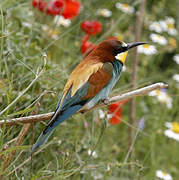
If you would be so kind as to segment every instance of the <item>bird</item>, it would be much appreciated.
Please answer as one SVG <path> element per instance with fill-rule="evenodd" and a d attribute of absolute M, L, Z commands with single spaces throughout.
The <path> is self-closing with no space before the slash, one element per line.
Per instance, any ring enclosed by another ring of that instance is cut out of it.
<path fill-rule="evenodd" d="M 35 143 L 32 147 L 30 154 L 31 155 L 44 144 L 45 144 L 52 133 L 58 125 L 78 111 L 84 111 L 87 109 L 91 108 L 101 101 L 101 102 L 105 102 L 108 98 L 109 94 L 114 86 L 117 82 L 119 78 L 122 71 L 123 66 L 125 62 L 128 50 L 140 45 L 146 44 L 146 42 L 137 42 L 125 43 L 125 42 L 113 39 L 101 41 L 88 55 L 87 54 L 84 58 L 76 67 L 72 72 L 69 77 L 62 93 L 61 97 L 58 102 L 56 109 L 50 120 L 48 124 L 40 135 Z"/>

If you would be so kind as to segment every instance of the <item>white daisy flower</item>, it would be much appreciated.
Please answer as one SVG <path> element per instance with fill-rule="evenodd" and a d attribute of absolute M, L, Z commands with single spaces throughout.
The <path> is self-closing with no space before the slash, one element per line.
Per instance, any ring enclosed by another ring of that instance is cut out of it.
<path fill-rule="evenodd" d="M 157 34 L 152 33 L 150 36 L 150 38 L 152 41 L 161 45 L 166 45 L 167 43 L 167 41 L 165 37 Z"/>
<path fill-rule="evenodd" d="M 160 24 L 161 23 L 154 21 L 156 22 L 152 22 L 149 26 L 149 30 L 154 31 L 158 33 L 159 33 L 163 32 L 162 28 Z"/>
<path fill-rule="evenodd" d="M 129 4 L 123 3 L 124 4 L 117 2 L 115 6 L 116 6 L 116 8 L 124 12 L 124 13 L 131 14 L 134 12 L 134 7 L 127 5 Z"/>
<path fill-rule="evenodd" d="M 173 24 L 175 23 L 175 19 L 172 17 L 168 17 L 168 16 L 164 19 L 166 19 L 166 22 Z"/>
<path fill-rule="evenodd" d="M 88 155 L 91 156 L 92 154 L 92 157 L 97 158 L 98 156 L 96 152 L 97 151 L 93 151 L 93 153 L 89 148 L 88 153 Z"/>
<path fill-rule="evenodd" d="M 161 20 L 158 22 L 162 30 L 163 31 L 161 32 L 166 31 L 168 30 L 168 26 L 166 21 L 162 20 Z"/>
<path fill-rule="evenodd" d="M 178 64 L 179 64 L 179 54 L 176 54 L 173 58 L 174 61 Z"/>
<path fill-rule="evenodd" d="M 166 105 L 169 109 L 172 108 L 172 99 L 167 93 L 166 89 L 159 89 L 151 91 L 148 95 L 151 96 L 156 96 L 158 100 L 162 103 L 166 104 Z"/>
<path fill-rule="evenodd" d="M 165 126 L 174 132 L 179 134 L 179 123 L 177 122 L 171 122 L 173 123 L 169 122 L 167 122 L 166 121 Z"/>
<path fill-rule="evenodd" d="M 100 119 L 104 119 L 105 118 L 105 114 L 103 110 L 99 109 L 98 111 Z"/>
<path fill-rule="evenodd" d="M 177 31 L 174 26 L 173 24 L 168 24 L 168 34 L 173 35 L 173 36 L 177 35 Z"/>
<path fill-rule="evenodd" d="M 174 76 L 173 74 L 173 79 L 178 82 L 179 82 L 179 74 L 175 74 Z"/>
<path fill-rule="evenodd" d="M 153 22 L 149 25 L 149 29 L 156 32 L 160 33 L 164 31 L 171 35 L 176 35 L 177 33 L 177 31 L 175 27 L 174 26 L 175 22 L 174 18 L 170 17 L 166 17 L 165 20 L 161 20 L 157 22 L 158 21 Z"/>
<path fill-rule="evenodd" d="M 174 18 L 170 17 L 166 17 L 165 20 L 166 21 L 160 21 L 161 27 L 162 27 L 164 31 L 168 32 L 168 34 L 172 35 L 176 35 L 177 33 L 177 31 L 174 26 L 175 21 Z"/>
<path fill-rule="evenodd" d="M 97 11 L 97 15 L 105 17 L 109 17 L 113 14 L 112 13 L 110 10 L 106 9 L 98 9 Z"/>
<path fill-rule="evenodd" d="M 176 140 L 179 141 L 179 133 L 176 133 L 174 132 L 170 129 L 164 131 L 165 136 L 167 136 L 168 137 Z"/>
<path fill-rule="evenodd" d="M 159 170 L 156 171 L 156 176 L 161 179 L 166 180 L 172 180 L 172 176 L 169 174 L 163 171 Z"/>
<path fill-rule="evenodd" d="M 54 17 L 54 24 L 56 24 L 58 26 L 63 25 L 61 26 L 68 27 L 69 27 L 71 23 L 72 22 L 68 19 L 66 19 L 62 16 L 58 16 L 58 15 Z"/>
<path fill-rule="evenodd" d="M 144 45 L 138 46 L 137 49 L 138 53 L 142 53 L 148 55 L 152 55 L 157 53 L 157 51 L 155 47 L 156 46 L 146 44 Z"/>

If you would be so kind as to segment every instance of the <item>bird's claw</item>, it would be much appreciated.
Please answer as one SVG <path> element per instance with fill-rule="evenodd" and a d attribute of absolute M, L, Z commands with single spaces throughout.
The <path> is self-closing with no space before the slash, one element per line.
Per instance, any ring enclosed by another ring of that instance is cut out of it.
<path fill-rule="evenodd" d="M 79 112 L 79 113 L 84 114 L 86 112 L 85 109 L 81 109 Z"/>
<path fill-rule="evenodd" d="M 108 105 L 109 103 L 109 98 L 107 98 L 100 101 L 105 105 Z"/>

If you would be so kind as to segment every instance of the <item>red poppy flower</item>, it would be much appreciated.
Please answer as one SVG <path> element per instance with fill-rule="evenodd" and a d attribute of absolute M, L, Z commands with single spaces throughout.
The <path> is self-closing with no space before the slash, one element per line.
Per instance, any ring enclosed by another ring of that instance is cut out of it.
<path fill-rule="evenodd" d="M 72 19 L 79 14 L 80 10 L 80 6 L 81 6 L 80 2 L 73 0 L 66 0 L 64 4 L 64 9 L 62 15 L 63 17 L 64 15 L 64 18 L 68 19 Z"/>
<path fill-rule="evenodd" d="M 88 41 L 84 43 L 81 45 L 81 53 L 86 55 L 84 56 L 86 56 L 97 46 L 91 42 Z"/>
<path fill-rule="evenodd" d="M 61 13 L 62 13 L 63 8 L 64 4 L 64 0 L 51 0 L 48 4 L 47 6 L 46 13 L 51 15 L 55 15 L 53 16 L 58 15 Z"/>
<path fill-rule="evenodd" d="M 36 7 L 41 11 L 45 11 L 43 10 L 47 7 L 47 3 L 45 1 L 41 0 L 33 0 L 32 2 L 32 6 L 35 7 Z"/>
<path fill-rule="evenodd" d="M 97 21 L 83 21 L 85 22 L 81 23 L 81 29 L 86 33 L 90 35 L 94 35 L 100 33 L 102 30 L 102 25 Z"/>
<path fill-rule="evenodd" d="M 111 117 L 109 122 L 111 123 L 109 124 L 115 125 L 119 124 L 121 122 L 122 114 L 122 108 L 120 108 L 116 111 L 118 112 L 113 113 L 112 117 Z"/>
<path fill-rule="evenodd" d="M 129 101 L 130 100 L 124 100 L 126 101 L 121 101 L 114 103 L 110 105 L 109 106 L 109 114 L 113 115 L 112 116 L 110 119 L 110 124 L 115 125 L 119 124 L 121 122 L 122 114 L 122 108 L 121 106 Z"/>
<path fill-rule="evenodd" d="M 83 37 L 81 43 L 82 41 L 82 44 L 88 41 L 90 37 L 90 35 L 86 34 L 88 35 L 86 35 Z"/>
<path fill-rule="evenodd" d="M 32 2 L 32 6 L 35 7 L 37 7 L 39 3 L 40 0 L 33 0 Z"/>

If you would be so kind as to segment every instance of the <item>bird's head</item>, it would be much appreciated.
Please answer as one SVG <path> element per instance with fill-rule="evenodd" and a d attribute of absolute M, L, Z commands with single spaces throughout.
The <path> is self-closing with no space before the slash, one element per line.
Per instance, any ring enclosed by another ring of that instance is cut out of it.
<path fill-rule="evenodd" d="M 125 62 L 126 57 L 129 49 L 130 49 L 137 46 L 142 45 L 147 43 L 145 42 L 139 42 L 125 43 L 121 41 L 112 39 L 103 41 L 100 43 L 99 44 L 94 51 L 94 53 L 100 54 L 106 61 L 114 61 L 112 60 L 116 59 L 120 61 L 124 64 Z"/>

